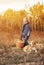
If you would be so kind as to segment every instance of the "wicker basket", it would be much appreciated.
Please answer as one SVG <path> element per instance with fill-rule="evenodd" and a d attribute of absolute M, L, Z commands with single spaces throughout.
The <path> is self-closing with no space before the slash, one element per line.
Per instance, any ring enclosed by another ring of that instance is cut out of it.
<path fill-rule="evenodd" d="M 21 40 L 17 39 L 16 42 L 16 47 L 19 48 L 23 48 L 24 44 L 25 43 Z"/>

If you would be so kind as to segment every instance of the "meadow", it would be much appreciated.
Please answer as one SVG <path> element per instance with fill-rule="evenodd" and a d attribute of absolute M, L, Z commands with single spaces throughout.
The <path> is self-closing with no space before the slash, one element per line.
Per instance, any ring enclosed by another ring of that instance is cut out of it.
<path fill-rule="evenodd" d="M 11 10 L 13 9 L 9 9 L 5 12 L 4 13 L 3 15 L 0 15 L 0 65 L 27 65 L 25 64 L 30 65 L 30 64 L 33 65 L 37 65 L 35 64 L 40 65 L 44 65 L 44 11 L 43 13 L 44 6 L 39 3 L 39 4 L 34 5 L 34 6 L 29 9 L 29 13 L 28 14 L 25 10 L 15 11 Z M 30 44 L 30 41 L 35 40 L 36 40 L 38 45 L 37 44 L 38 50 L 38 52 L 36 53 L 32 51 L 30 54 L 26 53 L 21 49 L 16 48 L 15 43 L 16 43 L 16 39 L 20 39 L 22 28 L 23 22 L 23 18 L 26 17 L 27 17 L 30 22 L 30 28 L 31 32 L 30 37 L 28 41 Z M 19 64 L 20 63 L 22 64 Z"/>

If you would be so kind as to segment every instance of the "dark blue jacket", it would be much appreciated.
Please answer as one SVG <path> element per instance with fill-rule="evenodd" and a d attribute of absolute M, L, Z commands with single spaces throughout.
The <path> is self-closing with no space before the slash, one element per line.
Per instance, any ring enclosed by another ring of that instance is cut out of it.
<path fill-rule="evenodd" d="M 23 25 L 22 36 L 30 36 L 30 28 L 29 23 L 27 23 Z"/>

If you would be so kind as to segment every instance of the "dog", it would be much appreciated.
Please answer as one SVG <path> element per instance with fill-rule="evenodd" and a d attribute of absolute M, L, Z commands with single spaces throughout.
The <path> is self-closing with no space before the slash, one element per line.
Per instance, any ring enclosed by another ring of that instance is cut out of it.
<path fill-rule="evenodd" d="M 36 53 L 37 52 L 36 43 L 36 41 L 31 41 L 31 43 L 23 48 L 24 53 L 25 52 L 29 52 L 30 53 L 33 49 Z"/>

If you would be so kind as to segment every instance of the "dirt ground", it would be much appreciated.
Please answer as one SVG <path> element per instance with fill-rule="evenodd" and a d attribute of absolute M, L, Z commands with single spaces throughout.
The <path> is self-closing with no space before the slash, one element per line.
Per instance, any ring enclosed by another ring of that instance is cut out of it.
<path fill-rule="evenodd" d="M 38 48 L 42 48 L 41 51 L 40 50 L 36 53 L 33 51 L 30 54 L 26 53 L 22 49 L 19 49 L 15 47 L 15 41 L 16 39 L 20 38 L 20 34 L 17 33 L 15 34 L 15 32 L 8 31 L 8 32 L 7 31 L 2 31 L 0 30 L 0 65 L 44 65 L 44 32 L 41 32 L 41 31 L 33 31 L 33 32 L 32 31 L 29 38 L 29 43 L 30 41 L 35 40 L 37 41 L 38 45 L 39 45 Z M 40 46 L 40 47 L 39 47 Z"/>

